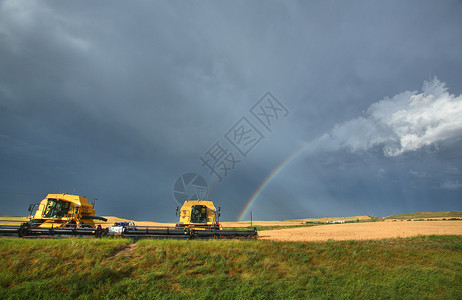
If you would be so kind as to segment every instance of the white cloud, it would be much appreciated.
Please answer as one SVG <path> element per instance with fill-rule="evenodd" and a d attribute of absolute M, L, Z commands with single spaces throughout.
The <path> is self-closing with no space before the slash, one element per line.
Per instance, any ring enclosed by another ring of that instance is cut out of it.
<path fill-rule="evenodd" d="M 458 180 L 448 180 L 441 184 L 440 188 L 450 190 L 457 190 L 462 188 L 462 182 L 461 182 Z"/>
<path fill-rule="evenodd" d="M 413 170 L 410 170 L 409 173 L 414 176 L 422 178 L 427 177 L 427 173 L 425 172 L 421 172 Z"/>
<path fill-rule="evenodd" d="M 380 168 L 377 172 L 377 177 L 382 178 L 383 178 L 386 173 L 386 170 L 382 168 Z"/>
<path fill-rule="evenodd" d="M 458 176 L 462 175 L 462 172 L 456 167 L 452 166 L 448 166 L 445 170 L 445 173 L 450 175 L 454 175 Z"/>
<path fill-rule="evenodd" d="M 36 38 L 38 28 L 42 38 L 45 39 L 50 43 L 54 43 L 59 46 L 63 46 L 69 49 L 81 52 L 89 51 L 90 43 L 82 37 L 75 34 L 75 28 L 79 28 L 81 21 L 77 21 L 69 15 L 63 16 L 49 8 L 45 3 L 37 1 L 21 0 L 7 0 L 0 3 L 0 34 L 6 41 L 5 46 L 7 46 L 11 52 L 17 52 L 26 47 L 24 43 L 31 39 Z"/>
<path fill-rule="evenodd" d="M 320 147 L 330 150 L 346 149 L 352 152 L 365 151 L 377 146 L 381 146 L 385 156 L 397 156 L 403 153 L 418 150 L 426 146 L 433 145 L 439 142 L 454 138 L 462 137 L 462 94 L 457 97 L 448 93 L 445 84 L 436 78 L 431 81 L 424 82 L 421 93 L 407 91 L 391 98 L 386 98 L 371 105 L 364 115 L 340 125 L 336 125 L 330 133 L 320 138 Z"/>

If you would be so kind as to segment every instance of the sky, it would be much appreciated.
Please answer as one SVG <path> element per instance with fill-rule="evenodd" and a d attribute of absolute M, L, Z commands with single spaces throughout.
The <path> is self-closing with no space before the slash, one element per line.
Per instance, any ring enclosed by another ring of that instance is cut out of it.
<path fill-rule="evenodd" d="M 181 1 L 60 1 L 0 0 L 0 215 L 26 215 L 29 203 L 37 203 L 51 193 L 70 193 L 97 199 L 95 208 L 98 215 L 164 222 L 176 222 L 175 209 L 185 198 L 201 195 L 221 207 L 222 221 L 249 220 L 251 211 L 254 220 L 279 220 L 315 217 L 368 215 L 379 216 L 421 211 L 462 211 L 462 1 Z"/>

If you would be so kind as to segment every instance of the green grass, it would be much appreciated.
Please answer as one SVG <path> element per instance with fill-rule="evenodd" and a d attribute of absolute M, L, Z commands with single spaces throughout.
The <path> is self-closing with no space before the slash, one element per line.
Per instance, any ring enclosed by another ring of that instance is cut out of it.
<path fill-rule="evenodd" d="M 157 298 L 176 299 L 248 299 L 365 298 L 413 298 L 454 299 L 462 297 L 462 236 L 429 236 L 415 238 L 368 241 L 321 242 L 317 243 L 225 240 L 195 241 L 153 240 L 140 240 L 130 252 L 128 246 L 134 241 L 122 239 L 71 239 L 55 240 L 0 239 L 0 299 L 23 299 L 27 298 L 50 299 L 111 299 L 124 298 L 153 299 Z"/>
<path fill-rule="evenodd" d="M 421 212 L 404 214 L 388 216 L 384 219 L 416 219 L 437 218 L 461 218 L 462 216 L 462 211 L 449 211 L 445 212 Z"/>

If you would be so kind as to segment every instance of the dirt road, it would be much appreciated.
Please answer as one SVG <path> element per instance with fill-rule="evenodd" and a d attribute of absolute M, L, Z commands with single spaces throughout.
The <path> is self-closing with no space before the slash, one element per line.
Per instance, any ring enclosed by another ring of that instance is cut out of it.
<path fill-rule="evenodd" d="M 462 235 L 462 221 L 417 221 L 415 222 L 401 221 L 399 222 L 379 222 L 357 223 L 335 224 L 318 226 L 287 229 L 264 231 L 259 232 L 259 239 L 283 241 L 316 241 L 339 240 L 359 240 L 378 239 L 402 237 L 408 237 L 420 235 Z"/>

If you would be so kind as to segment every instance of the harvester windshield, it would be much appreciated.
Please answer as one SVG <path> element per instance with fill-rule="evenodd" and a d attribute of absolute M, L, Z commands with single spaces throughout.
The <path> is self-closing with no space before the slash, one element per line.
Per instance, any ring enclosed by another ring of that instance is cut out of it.
<path fill-rule="evenodd" d="M 207 207 L 204 205 L 193 205 L 191 211 L 191 223 L 206 223 L 207 221 Z"/>
<path fill-rule="evenodd" d="M 65 216 L 68 212 L 69 211 L 70 203 L 61 200 L 49 198 L 46 205 L 43 215 L 44 218 L 61 218 Z"/>

